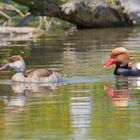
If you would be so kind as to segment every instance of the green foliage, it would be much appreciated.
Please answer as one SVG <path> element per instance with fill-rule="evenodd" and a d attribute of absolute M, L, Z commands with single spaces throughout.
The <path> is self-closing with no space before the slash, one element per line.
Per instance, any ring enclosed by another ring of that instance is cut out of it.
<path fill-rule="evenodd" d="M 15 26 L 16 24 L 17 19 L 20 20 L 28 13 L 28 8 L 24 6 L 20 6 L 8 0 L 9 1 L 0 2 L 0 24 L 6 26 L 10 25 L 11 26 Z"/>
<path fill-rule="evenodd" d="M 29 14 L 29 10 L 26 6 L 20 5 L 19 5 L 15 3 L 10 0 L 4 1 L 4 0 L 0 2 L 0 25 L 5 26 L 16 26 L 20 24 L 18 23 L 24 22 L 24 18 L 28 15 L 31 15 Z M 41 17 L 39 17 L 37 16 L 30 20 L 28 20 L 30 21 L 24 24 L 31 27 L 39 27 L 39 28 L 47 31 L 50 30 L 53 32 L 55 32 L 59 30 L 64 30 L 68 29 L 73 26 L 73 25 L 67 22 L 54 18 L 45 18 L 45 20 Z M 51 22 L 51 29 L 46 29 L 47 26 L 50 26 L 46 24 L 48 23 Z M 41 6 L 43 5 L 35 4 L 37 6 Z"/>

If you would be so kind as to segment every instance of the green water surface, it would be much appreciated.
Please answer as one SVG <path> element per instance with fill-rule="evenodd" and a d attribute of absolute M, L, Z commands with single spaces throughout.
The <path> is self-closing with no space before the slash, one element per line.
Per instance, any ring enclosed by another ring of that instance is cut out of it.
<path fill-rule="evenodd" d="M 130 52 L 131 60 L 133 61 L 140 60 L 140 28 L 116 28 L 114 29 L 108 29 L 73 31 L 68 31 L 63 33 L 25 40 L 26 39 L 18 40 L 9 37 L 0 39 L 0 66 L 5 62 L 6 58 L 12 55 L 19 54 L 23 56 L 27 65 L 27 69 L 34 68 L 46 68 L 55 70 L 64 75 L 63 81 L 59 83 L 34 84 L 12 83 L 9 81 L 13 74 L 12 70 L 0 71 L 0 139 L 3 140 L 140 140 L 140 83 L 139 78 L 127 78 L 114 77 L 113 72 L 114 67 L 105 70 L 102 65 L 108 60 L 111 49 L 118 47 L 126 47 Z M 113 91 L 114 95 L 110 93 Z"/>

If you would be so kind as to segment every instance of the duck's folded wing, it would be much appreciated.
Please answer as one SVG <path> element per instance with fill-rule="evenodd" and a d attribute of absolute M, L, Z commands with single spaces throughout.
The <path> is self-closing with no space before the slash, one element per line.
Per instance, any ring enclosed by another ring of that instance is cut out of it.
<path fill-rule="evenodd" d="M 40 78 L 42 77 L 46 77 L 50 76 L 53 72 L 53 71 L 46 69 L 32 69 L 30 70 L 26 70 L 24 74 L 26 77 L 32 77 L 32 76 Z"/>

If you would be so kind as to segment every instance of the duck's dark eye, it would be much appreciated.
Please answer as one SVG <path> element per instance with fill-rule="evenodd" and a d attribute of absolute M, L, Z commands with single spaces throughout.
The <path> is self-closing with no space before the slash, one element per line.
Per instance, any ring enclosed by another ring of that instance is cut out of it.
<path fill-rule="evenodd" d="M 118 67 L 123 63 L 121 61 L 117 61 L 116 64 L 117 68 Z"/>

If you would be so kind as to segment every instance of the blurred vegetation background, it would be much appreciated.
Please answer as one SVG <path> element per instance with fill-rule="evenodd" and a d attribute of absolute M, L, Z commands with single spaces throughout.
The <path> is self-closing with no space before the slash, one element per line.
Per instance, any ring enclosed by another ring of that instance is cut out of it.
<path fill-rule="evenodd" d="M 60 19 L 47 17 L 33 16 L 29 11 L 28 7 L 21 5 L 17 4 L 11 0 L 1 0 L 0 3 L 0 27 L 24 27 L 22 26 L 34 27 L 45 31 L 46 32 L 50 31 L 51 29 L 51 32 L 54 32 L 62 30 L 66 30 L 74 27 L 71 23 L 64 21 Z"/>
<path fill-rule="evenodd" d="M 140 12 L 140 8 L 136 7 L 136 6 L 140 4 L 137 0 L 133 1 L 129 0 L 81 0 L 78 1 L 74 0 L 67 0 L 69 1 L 63 0 L 47 0 L 41 1 L 33 0 L 29 1 L 15 0 L 1 0 L 0 3 L 0 27 L 33 27 L 37 29 L 40 29 L 48 33 L 48 31 L 54 32 L 62 30 L 72 29 L 76 27 L 80 29 L 91 28 L 95 28 L 118 27 L 132 27 L 133 25 L 140 24 L 140 20 L 139 16 Z M 28 6 L 28 7 L 21 5 L 19 4 L 23 4 Z M 38 6 L 37 10 L 35 6 Z M 41 4 L 40 8 L 38 5 Z M 17 3 L 13 2 L 16 1 Z M 31 10 L 32 14 L 30 13 Z M 60 5 L 58 4 L 61 3 Z M 40 15 L 42 16 L 37 16 Z M 30 7 L 30 11 L 29 10 Z"/>

